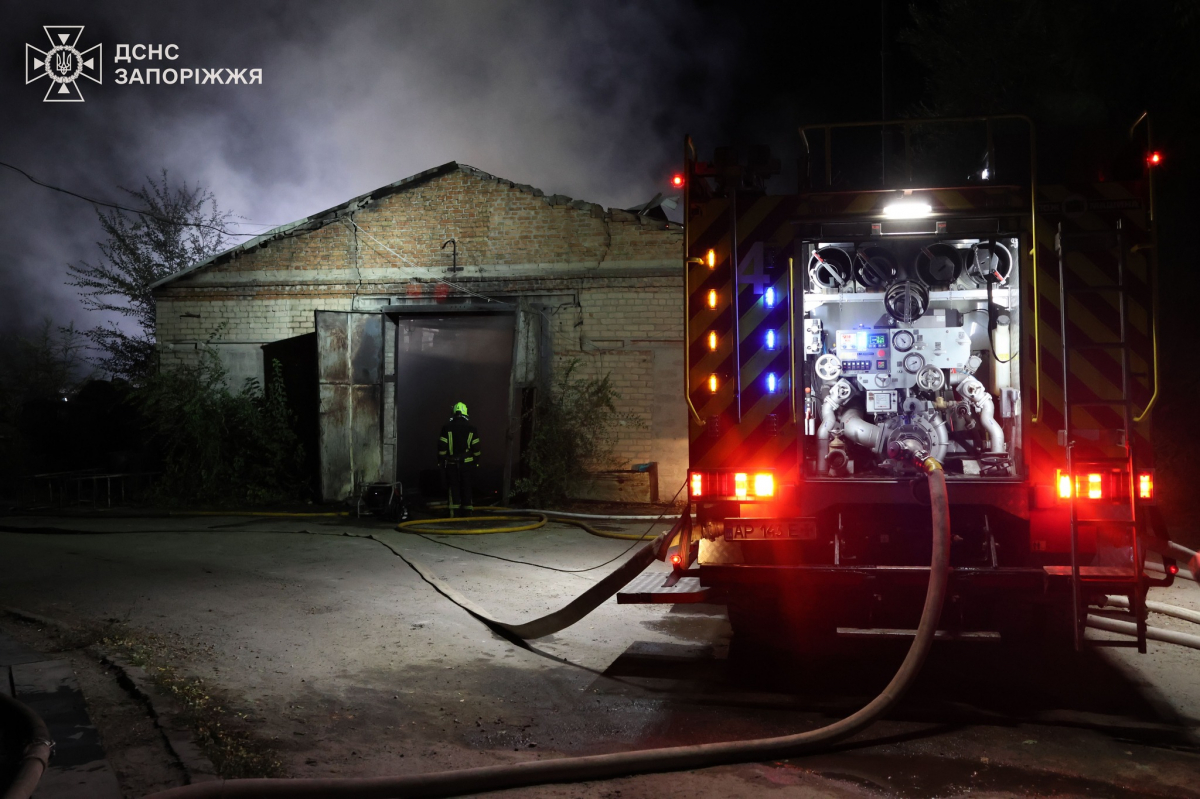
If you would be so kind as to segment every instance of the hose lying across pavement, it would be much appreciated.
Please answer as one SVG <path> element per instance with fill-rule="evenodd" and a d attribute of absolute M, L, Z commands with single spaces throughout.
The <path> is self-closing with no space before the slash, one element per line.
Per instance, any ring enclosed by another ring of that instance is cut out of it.
<path fill-rule="evenodd" d="M 563 523 L 578 527 L 595 536 L 622 540 L 650 540 L 651 535 L 616 533 L 600 530 L 572 515 L 535 510 L 503 515 L 408 520 L 397 525 L 397 530 L 404 532 L 416 532 L 439 535 L 477 535 L 500 534 L 534 530 L 542 527 L 549 522 Z M 503 525 L 447 529 L 446 525 L 473 524 L 484 522 L 507 522 Z M 613 519 L 618 517 L 595 517 L 599 519 Z M 660 517 L 649 517 L 649 520 L 662 519 Z"/>
<path fill-rule="evenodd" d="M 257 799 L 280 797 L 312 799 L 354 798 L 367 799 L 445 797 L 543 784 L 609 779 L 639 774 L 708 767 L 723 764 L 791 757 L 827 747 L 859 732 L 895 705 L 914 681 L 930 649 L 939 622 L 948 581 L 951 537 L 946 484 L 940 465 L 931 458 L 923 461 L 931 495 L 933 539 L 930 579 L 919 627 L 902 665 L 884 691 L 854 714 L 823 728 L 780 737 L 547 760 L 400 777 L 317 779 L 252 779 L 205 782 L 159 792 L 150 799 Z M 630 559 L 639 562 L 659 541 L 652 542 Z"/>
<path fill-rule="evenodd" d="M 1182 620 L 1200 624 L 1200 612 L 1173 605 L 1148 600 L 1144 603 L 1147 610 L 1163 615 L 1170 616 Z M 1128 597 L 1115 595 L 1105 597 L 1100 607 L 1111 606 L 1126 609 L 1130 609 L 1130 603 Z"/>
<path fill-rule="evenodd" d="M 1149 627 L 1145 628 L 1147 639 L 1184 646 L 1195 649 L 1200 649 L 1200 636 L 1157 627 Z M 1135 623 L 1088 614 L 1086 621 L 1088 627 L 1126 635 L 1137 636 L 1137 627 Z"/>
<path fill-rule="evenodd" d="M 1146 637 L 1151 640 L 1174 644 L 1200 650 L 1200 635 L 1188 633 L 1157 627 L 1147 626 Z M 1120 634 L 1137 636 L 1137 625 L 1131 622 L 1094 615 L 1087 615 L 1087 626 Z M 1168 604 L 1151 601 L 1145 601 L 1145 608 L 1150 611 L 1200 625 L 1200 612 Z M 1106 596 L 1100 607 L 1111 606 L 1126 609 L 1130 608 L 1129 598 L 1122 596 Z"/>

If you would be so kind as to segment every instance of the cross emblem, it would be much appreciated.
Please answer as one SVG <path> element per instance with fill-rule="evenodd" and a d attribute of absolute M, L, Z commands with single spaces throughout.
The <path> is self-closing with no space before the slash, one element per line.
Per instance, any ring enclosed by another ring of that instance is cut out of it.
<path fill-rule="evenodd" d="M 26 85 L 47 76 L 50 82 L 44 102 L 83 102 L 84 98 L 75 81 L 81 76 L 98 84 L 102 83 L 102 44 L 97 44 L 82 53 L 76 48 L 85 26 L 42 26 L 52 46 L 48 51 L 43 51 L 30 44 L 26 44 Z"/>
<path fill-rule="evenodd" d="M 764 249 L 761 241 L 752 245 L 739 262 L 737 271 L 739 284 L 749 284 L 753 286 L 755 295 L 760 295 L 764 293 L 766 287 L 772 283 L 772 279 L 764 271 Z"/>

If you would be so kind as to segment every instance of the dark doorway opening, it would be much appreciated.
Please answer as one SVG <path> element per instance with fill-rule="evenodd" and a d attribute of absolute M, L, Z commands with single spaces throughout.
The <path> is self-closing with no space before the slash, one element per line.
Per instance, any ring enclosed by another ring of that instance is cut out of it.
<path fill-rule="evenodd" d="M 443 491 L 437 461 L 437 438 L 442 425 L 450 418 L 453 405 L 462 401 L 468 406 L 470 419 L 480 433 L 482 457 L 476 480 L 476 505 L 501 499 L 512 469 L 509 454 L 515 318 L 513 313 L 416 313 L 398 316 L 396 338 L 396 475 L 409 495 L 419 492 L 426 498 L 442 498 Z"/>

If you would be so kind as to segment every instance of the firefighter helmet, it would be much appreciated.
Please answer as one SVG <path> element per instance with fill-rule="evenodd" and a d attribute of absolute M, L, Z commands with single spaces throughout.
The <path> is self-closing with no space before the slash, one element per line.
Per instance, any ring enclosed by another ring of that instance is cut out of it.
<path fill-rule="evenodd" d="M 462 402 L 457 402 L 453 407 L 453 413 L 460 414 L 464 416 L 468 416 L 468 410 L 466 405 Z"/>

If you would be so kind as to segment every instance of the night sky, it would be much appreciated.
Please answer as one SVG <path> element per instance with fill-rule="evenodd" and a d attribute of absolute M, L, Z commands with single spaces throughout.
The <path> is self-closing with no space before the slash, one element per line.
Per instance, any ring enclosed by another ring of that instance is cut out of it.
<path fill-rule="evenodd" d="M 137 187 L 158 172 L 211 189 L 221 206 L 237 215 L 244 234 L 294 220 L 430 167 L 455 159 L 515 181 L 609 206 L 628 207 L 662 192 L 680 159 L 682 136 L 690 132 L 708 152 L 717 142 L 770 143 L 786 160 L 782 183 L 794 182 L 797 123 L 879 116 L 879 2 L 795 5 L 789 10 L 719 3 L 383 2 L 28 3 L 4 0 L 0 42 L 1 158 L 50 183 L 103 199 L 127 201 L 119 187 Z M 75 289 L 65 284 L 68 263 L 95 259 L 99 228 L 92 205 L 33 185 L 12 171 L 0 170 L 0 292 L 5 306 L 0 331 L 27 329 L 45 316 L 89 328 L 100 320 L 80 307 Z M 24 85 L 25 43 L 47 49 L 42 25 L 85 25 L 80 48 L 104 44 L 103 86 L 79 78 L 84 103 L 44 103 L 47 79 Z M 116 67 L 262 68 L 263 85 L 115 85 Z M 113 64 L 117 43 L 178 44 L 178 60 Z M 833 45 L 830 30 L 858 29 L 853 48 Z M 906 60 L 897 65 L 903 95 Z M 894 3 L 895 25 L 906 6 Z"/>

